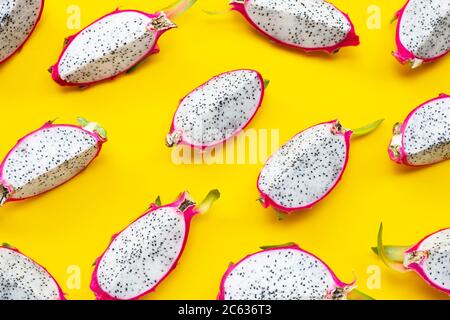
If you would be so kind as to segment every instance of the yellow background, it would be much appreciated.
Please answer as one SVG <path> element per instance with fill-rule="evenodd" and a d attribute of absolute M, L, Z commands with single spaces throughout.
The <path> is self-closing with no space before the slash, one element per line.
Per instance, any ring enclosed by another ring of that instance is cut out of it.
<path fill-rule="evenodd" d="M 378 226 L 382 220 L 385 225 L 385 242 L 393 244 L 413 244 L 429 233 L 448 226 L 448 196 L 450 173 L 448 162 L 421 169 L 402 168 L 389 160 L 386 150 L 394 122 L 403 120 L 412 108 L 442 92 L 448 92 L 450 57 L 414 71 L 397 63 L 393 56 L 395 26 L 388 22 L 406 0 L 388 0 L 332 1 L 352 17 L 361 40 L 361 46 L 342 49 L 338 55 L 306 54 L 274 45 L 254 31 L 238 13 L 215 16 L 204 15 L 202 9 L 225 10 L 227 1 L 201 1 L 187 13 L 176 20 L 179 28 L 164 35 L 159 42 L 161 53 L 150 58 L 132 74 L 86 90 L 61 88 L 52 81 L 46 69 L 57 60 L 64 38 L 76 32 L 67 28 L 67 8 L 73 4 L 81 6 L 82 27 L 118 6 L 151 12 L 167 5 L 169 1 L 133 1 L 47 0 L 41 23 L 22 51 L 0 67 L 0 89 L 2 93 L 0 153 L 5 155 L 19 138 L 48 120 L 59 116 L 58 122 L 73 122 L 78 114 L 102 123 L 110 135 L 100 156 L 87 171 L 69 183 L 43 196 L 21 203 L 10 203 L 0 209 L 0 241 L 11 243 L 46 267 L 60 283 L 70 299 L 93 299 L 89 286 L 93 261 L 106 247 L 112 234 L 120 230 L 144 211 L 148 204 L 160 194 L 164 203 L 170 202 L 185 188 L 199 201 L 212 188 L 218 187 L 223 195 L 211 211 L 194 219 L 188 244 L 179 266 L 148 299 L 215 299 L 220 280 L 229 263 L 257 250 L 260 245 L 294 242 L 324 259 L 343 281 L 351 281 L 355 271 L 360 290 L 378 299 L 446 299 L 445 295 L 430 288 L 415 274 L 398 274 L 384 267 L 370 249 L 375 243 Z M 256 180 L 262 165 L 173 165 L 170 150 L 165 147 L 164 140 L 179 99 L 213 75 L 236 68 L 255 68 L 271 81 L 263 105 L 250 127 L 256 129 L 279 129 L 281 144 L 304 128 L 317 123 L 338 118 L 349 128 L 358 127 L 379 118 L 386 118 L 385 124 L 371 136 L 353 142 L 348 168 L 341 183 L 328 198 L 312 210 L 296 214 L 281 222 L 277 221 L 274 211 L 263 209 L 257 201 Z M 368 7 L 373 4 L 381 7 L 382 29 L 372 30 L 367 27 Z M 81 289 L 67 289 L 68 269 L 72 264 L 81 268 Z M 381 289 L 371 290 L 367 287 L 369 266 L 381 266 Z"/>

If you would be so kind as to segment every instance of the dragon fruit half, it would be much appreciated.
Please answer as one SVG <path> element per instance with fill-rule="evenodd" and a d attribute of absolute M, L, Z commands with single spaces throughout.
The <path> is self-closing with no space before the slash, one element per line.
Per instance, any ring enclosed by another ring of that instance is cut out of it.
<path fill-rule="evenodd" d="M 91 123 L 79 117 L 80 126 L 65 124 L 54 124 L 51 120 L 37 130 L 30 133 L 18 141 L 0 165 L 0 204 L 11 201 L 23 200 L 44 193 L 68 181 L 88 166 L 100 152 L 102 145 L 106 140 L 106 131 L 96 123 Z"/>
<path fill-rule="evenodd" d="M 257 185 L 261 196 L 260 200 L 264 207 L 273 206 L 278 212 L 289 213 L 303 209 L 310 208 L 323 199 L 331 192 L 338 183 L 344 173 L 348 160 L 351 137 L 359 137 L 374 131 L 384 120 L 379 120 L 369 125 L 353 131 L 343 128 L 339 121 L 335 120 L 313 126 L 298 134 L 278 150 L 266 163 L 259 176 Z"/>
<path fill-rule="evenodd" d="M 64 294 L 55 279 L 49 274 L 47 270 L 9 245 L 3 244 L 0 248 L 0 300 L 65 300 Z"/>
<path fill-rule="evenodd" d="M 64 48 L 57 63 L 50 68 L 54 81 L 63 86 L 74 86 L 85 87 L 105 80 L 112 79 L 121 74 L 131 70 L 150 55 L 159 52 L 157 41 L 165 32 L 177 26 L 168 18 L 173 18 L 194 4 L 196 0 L 182 0 L 163 12 L 151 14 L 135 10 L 117 10 L 97 20 L 78 33 L 66 39 Z"/>
<path fill-rule="evenodd" d="M 22 47 L 31 35 L 40 19 L 44 5 L 44 0 L 2 0 L 0 3 L 0 23 L 1 21 L 0 34 L 1 43 L 0 48 L 0 63 L 4 62 Z"/>
<path fill-rule="evenodd" d="M 404 7 L 395 15 L 398 19 L 396 38 L 397 50 L 393 55 L 403 64 L 409 62 L 413 68 L 417 68 L 424 62 L 431 62 L 445 55 L 450 49 L 450 1 L 446 0 L 408 0 Z"/>
<path fill-rule="evenodd" d="M 220 196 L 218 190 L 212 190 L 198 207 L 187 192 L 182 193 L 178 199 L 173 203 L 162 207 L 158 198 L 156 203 L 151 205 L 149 210 L 118 234 L 113 236 L 112 240 L 105 252 L 97 260 L 91 283 L 91 288 L 98 300 L 129 300 L 136 299 L 153 291 L 176 267 L 185 247 L 190 228 L 191 220 L 195 214 L 206 212 Z"/>
<path fill-rule="evenodd" d="M 427 236 L 414 246 L 384 246 L 382 241 L 383 225 L 382 223 L 379 229 L 377 246 L 372 249 L 388 267 L 401 272 L 414 271 L 418 274 L 429 284 L 433 287 L 449 295 L 450 295 L 450 228 L 443 229 Z"/>
<path fill-rule="evenodd" d="M 312 254 L 301 249 L 294 243 L 278 246 L 262 247 L 263 251 L 249 255 L 236 264 L 231 264 L 223 277 L 220 287 L 219 300 L 344 300 L 348 299 L 357 300 L 370 300 L 373 299 L 355 289 L 355 282 L 346 284 L 339 280 L 331 269 L 321 260 Z"/>
<path fill-rule="evenodd" d="M 393 136 L 388 151 L 391 159 L 397 163 L 412 166 L 422 166 L 436 163 L 450 158 L 450 97 L 442 93 L 439 97 L 428 101 L 416 108 L 409 114 L 404 122 L 395 124 L 393 131 Z"/>
<path fill-rule="evenodd" d="M 359 38 L 355 33 L 355 29 L 349 17 L 327 1 L 323 0 L 232 0 L 230 4 L 232 5 L 232 10 L 238 11 L 248 20 L 251 25 L 274 42 L 308 51 L 325 51 L 331 53 L 335 52 L 343 47 L 359 45 Z"/>
<path fill-rule="evenodd" d="M 265 88 L 268 84 L 256 70 L 235 70 L 218 75 L 194 90 L 182 99 L 173 119 L 171 129 L 166 139 L 166 145 L 170 147 L 179 144 L 183 144 L 202 149 L 221 143 L 235 135 L 247 126 L 258 110 L 263 100 Z"/>

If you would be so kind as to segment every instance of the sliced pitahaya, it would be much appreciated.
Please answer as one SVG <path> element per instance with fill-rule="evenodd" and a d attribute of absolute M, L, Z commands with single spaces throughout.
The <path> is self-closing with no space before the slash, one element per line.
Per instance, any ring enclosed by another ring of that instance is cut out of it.
<path fill-rule="evenodd" d="M 80 126 L 65 124 L 55 124 L 51 121 L 47 122 L 44 126 L 20 139 L 0 165 L 0 204 L 11 201 L 23 200 L 46 192 L 66 182 L 75 176 L 88 166 L 100 152 L 102 145 L 106 140 L 106 131 L 96 123 L 91 123 L 79 117 Z"/>
<path fill-rule="evenodd" d="M 396 14 L 398 21 L 396 37 L 397 49 L 394 55 L 401 63 L 405 63 L 409 62 L 413 68 L 417 68 L 424 62 L 430 62 L 444 56 L 450 49 L 450 2 L 446 0 L 408 0 L 404 7 Z"/>
<path fill-rule="evenodd" d="M 414 271 L 418 274 L 429 284 L 433 287 L 449 295 L 450 295 L 450 228 L 443 229 L 427 236 L 414 246 L 384 246 L 382 241 L 383 225 L 381 223 L 378 235 L 377 247 L 371 248 L 388 267 L 401 272 Z"/>
<path fill-rule="evenodd" d="M 365 135 L 373 131 L 381 124 L 383 120 L 379 120 L 367 126 L 352 131 L 343 128 L 339 121 L 335 120 L 313 126 L 298 134 L 278 150 L 266 163 L 259 176 L 257 185 L 261 196 L 260 200 L 265 208 L 271 206 L 283 213 L 289 213 L 303 209 L 310 208 L 323 199 L 333 190 L 340 180 L 345 170 L 348 160 L 351 137 L 357 137 Z"/>
<path fill-rule="evenodd" d="M 413 166 L 421 166 L 436 163 L 450 158 L 450 97 L 442 93 L 439 97 L 428 101 L 413 110 L 407 117 L 404 122 L 395 124 L 393 131 L 393 136 L 388 151 L 391 159 L 397 163 Z"/>
<path fill-rule="evenodd" d="M 64 48 L 57 63 L 50 69 L 53 79 L 59 84 L 65 86 L 78 86 L 85 87 L 105 80 L 112 79 L 121 74 L 131 70 L 139 63 L 152 54 L 159 52 L 157 41 L 165 32 L 177 26 L 169 18 L 178 14 L 194 4 L 196 0 L 181 0 L 164 12 L 151 14 L 135 10 L 117 10 L 97 20 L 78 33 L 66 39 Z"/>
<path fill-rule="evenodd" d="M 308 51 L 325 51 L 331 53 L 335 52 L 343 47 L 359 45 L 359 38 L 356 34 L 353 24 L 347 15 L 325 0 L 232 0 L 230 4 L 233 6 L 232 10 L 238 11 L 248 20 L 251 25 L 274 42 Z"/>
<path fill-rule="evenodd" d="M 21 253 L 16 249 L 7 244 L 3 244 L 0 248 L 0 300 L 65 300 L 64 294 L 55 279 L 49 274 L 47 270 L 26 256 Z"/>
<path fill-rule="evenodd" d="M 0 55 L 0 63 L 4 62 L 22 47 L 31 35 L 40 19 L 44 5 L 44 0 L 2 0 L 0 3 Z"/>
<path fill-rule="evenodd" d="M 265 86 L 268 84 L 257 71 L 244 69 L 227 72 L 214 77 L 194 90 L 182 99 L 173 119 L 171 128 L 166 140 L 166 145 L 170 147 L 179 144 L 183 144 L 202 149 L 221 143 L 235 135 L 246 127 L 251 121 L 261 105 L 264 96 Z"/>
<path fill-rule="evenodd" d="M 174 203 L 163 206 L 159 203 L 152 204 L 147 212 L 118 234 L 113 236 L 112 240 L 105 252 L 97 260 L 91 283 L 91 288 L 98 300 L 130 300 L 137 299 L 155 290 L 158 285 L 174 270 L 184 250 L 190 229 L 191 220 L 195 214 L 206 212 L 221 195 L 217 190 L 212 190 L 198 207 L 186 191 Z"/>
<path fill-rule="evenodd" d="M 355 289 L 355 282 L 347 284 L 339 280 L 331 269 L 321 260 L 312 254 L 301 249 L 294 243 L 278 246 L 262 247 L 263 251 L 249 255 L 236 264 L 231 264 L 222 279 L 220 287 L 219 300 L 344 300 L 348 299 L 357 300 L 371 300 L 371 298 Z"/>

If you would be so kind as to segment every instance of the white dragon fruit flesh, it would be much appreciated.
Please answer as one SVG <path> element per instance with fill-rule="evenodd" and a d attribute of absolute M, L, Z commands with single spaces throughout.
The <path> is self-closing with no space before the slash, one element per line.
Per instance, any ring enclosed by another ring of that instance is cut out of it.
<path fill-rule="evenodd" d="M 250 122 L 258 110 L 262 102 L 266 85 L 268 84 L 257 71 L 241 69 L 224 73 L 214 77 L 194 90 L 181 100 L 173 119 L 170 131 L 166 138 L 166 145 L 170 147 L 175 145 L 182 144 L 202 149 L 219 144 L 232 137 L 245 128 Z"/>
<path fill-rule="evenodd" d="M 186 191 L 174 203 L 163 206 L 158 201 L 150 206 L 149 210 L 118 234 L 113 236 L 112 240 L 105 252 L 97 260 L 91 283 L 91 288 L 98 300 L 132 300 L 137 299 L 153 291 L 176 267 L 185 247 L 189 232 L 192 218 L 197 214 L 207 211 L 220 196 L 218 190 L 212 190 L 198 207 Z"/>
<path fill-rule="evenodd" d="M 261 196 L 260 200 L 265 208 L 271 206 L 281 213 L 289 213 L 303 209 L 310 208 L 323 199 L 333 190 L 340 180 L 345 170 L 348 160 L 351 137 L 357 137 L 370 133 L 381 124 L 383 120 L 379 120 L 367 126 L 353 131 L 343 128 L 339 122 L 335 120 L 313 126 L 299 133 L 271 156 L 260 173 L 257 184 Z"/>
<path fill-rule="evenodd" d="M 4 62 L 22 47 L 31 35 L 40 19 L 44 5 L 44 0 L 0 0 L 0 63 Z"/>
<path fill-rule="evenodd" d="M 152 54 L 159 52 L 157 41 L 162 34 L 176 26 L 167 17 L 164 13 L 149 14 L 134 10 L 117 10 L 99 19 L 75 35 L 68 38 L 58 61 L 50 70 L 54 81 L 63 86 L 86 86 L 115 77 L 130 70 L 147 57 Z"/>
<path fill-rule="evenodd" d="M 425 62 L 430 62 L 442 57 L 450 50 L 450 1 L 446 0 L 408 0 L 404 7 L 396 14 L 398 21 L 396 37 L 397 50 L 393 55 L 403 64 L 409 62 L 413 68 L 417 68 Z"/>
<path fill-rule="evenodd" d="M 50 121 L 40 128 L 20 139 L 7 155 L 0 165 L 0 204 L 11 201 L 23 200 L 41 194 L 59 186 L 74 177 L 87 167 L 99 153 L 106 138 L 106 131 L 96 123 L 91 123 L 79 117 L 80 126 L 65 124 L 54 124 Z"/>
<path fill-rule="evenodd" d="M 433 164 L 450 158 L 450 97 L 442 93 L 439 97 L 428 101 L 413 110 L 407 117 L 404 122 L 395 124 L 393 131 L 393 136 L 388 149 L 389 154 L 391 159 L 397 163 L 412 166 L 420 166 Z"/>
<path fill-rule="evenodd" d="M 335 52 L 343 47 L 359 45 L 359 38 L 356 34 L 353 24 L 348 16 L 330 3 L 324 0 L 235 0 L 231 1 L 232 9 L 238 11 L 248 20 L 251 25 L 274 42 L 308 51 L 325 51 L 331 53 Z"/>
<path fill-rule="evenodd" d="M 321 260 L 312 254 L 301 249 L 295 244 L 287 244 L 282 246 L 262 247 L 263 251 L 249 255 L 237 263 L 231 265 L 222 278 L 218 300 L 344 300 L 348 299 L 363 300 L 370 300 L 371 298 L 354 289 L 356 283 L 346 284 L 339 280 L 331 269 Z"/>
<path fill-rule="evenodd" d="M 176 27 L 170 19 L 180 15 L 194 4 L 197 0 L 181 0 L 166 8 L 163 12 L 151 14 L 136 10 L 117 10 L 98 19 L 81 31 L 65 40 L 64 48 L 56 64 L 49 69 L 55 82 L 63 86 L 73 86 L 84 87 L 114 78 L 123 73 L 132 71 L 136 66 L 150 55 L 160 52 L 157 43 L 160 37 L 167 31 Z"/>
<path fill-rule="evenodd" d="M 49 274 L 47 270 L 29 258 L 7 244 L 0 245 L 0 300 L 65 300 L 64 294 L 55 279 Z"/>
<path fill-rule="evenodd" d="M 377 247 L 371 248 L 381 259 L 387 266 L 395 270 L 402 272 L 414 271 L 430 285 L 450 296 L 450 228 L 443 229 L 427 236 L 414 246 L 384 246 L 382 241 L 383 225 L 381 223 L 378 235 Z"/>

